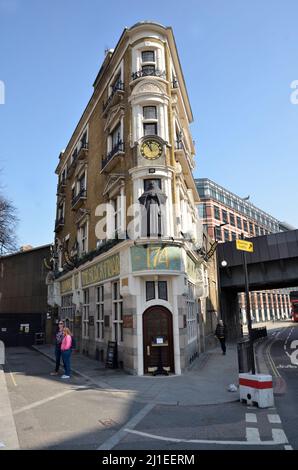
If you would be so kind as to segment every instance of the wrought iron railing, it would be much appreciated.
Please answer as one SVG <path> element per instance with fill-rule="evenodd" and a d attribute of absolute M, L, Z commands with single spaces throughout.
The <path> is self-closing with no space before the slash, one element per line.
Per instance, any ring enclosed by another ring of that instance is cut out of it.
<path fill-rule="evenodd" d="M 81 189 L 79 193 L 77 195 L 73 197 L 72 202 L 72 207 L 81 199 L 85 199 L 86 197 L 86 189 L 84 188 L 85 189 Z"/>
<path fill-rule="evenodd" d="M 60 218 L 56 219 L 55 225 L 55 229 L 59 229 L 57 228 L 60 227 L 64 225 L 64 218 L 62 215 Z"/>
<path fill-rule="evenodd" d="M 137 71 L 133 73 L 132 74 L 132 79 L 134 80 L 143 77 L 150 76 L 154 76 L 162 78 L 165 78 L 165 71 L 163 71 L 156 69 L 152 67 L 153 68 L 148 68 Z"/>
<path fill-rule="evenodd" d="M 115 155 L 121 152 L 124 152 L 124 145 L 123 141 L 120 140 L 112 149 L 108 154 L 106 158 L 102 160 L 102 168 L 104 168 L 107 164 L 114 156 Z"/>
<path fill-rule="evenodd" d="M 104 112 L 112 100 L 116 92 L 117 93 L 119 91 L 124 91 L 124 83 L 121 81 L 117 81 L 113 86 L 111 92 L 111 93 L 108 98 L 106 102 L 104 103 L 103 104 L 103 110 Z"/>

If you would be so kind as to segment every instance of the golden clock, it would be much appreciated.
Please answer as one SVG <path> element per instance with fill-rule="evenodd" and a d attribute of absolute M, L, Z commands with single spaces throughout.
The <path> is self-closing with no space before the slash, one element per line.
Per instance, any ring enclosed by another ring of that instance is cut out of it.
<path fill-rule="evenodd" d="M 161 156 L 163 149 L 161 144 L 157 141 L 153 139 L 151 139 L 143 142 L 141 146 L 141 155 L 145 158 L 151 160 L 157 159 Z"/>

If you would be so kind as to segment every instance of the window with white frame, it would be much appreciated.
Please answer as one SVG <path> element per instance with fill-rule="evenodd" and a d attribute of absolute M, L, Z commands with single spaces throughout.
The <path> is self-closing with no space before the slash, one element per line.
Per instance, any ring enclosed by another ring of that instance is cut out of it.
<path fill-rule="evenodd" d="M 80 175 L 77 181 L 77 194 L 83 193 L 86 189 L 86 172 L 84 172 L 84 173 Z"/>
<path fill-rule="evenodd" d="M 151 135 L 157 135 L 158 133 L 158 126 L 157 111 L 157 107 L 155 106 L 144 106 L 143 109 L 143 132 L 144 136 Z"/>
<path fill-rule="evenodd" d="M 88 240 L 88 225 L 86 221 L 84 224 L 80 226 L 79 231 L 79 243 L 80 253 L 85 253 L 87 252 Z"/>
<path fill-rule="evenodd" d="M 197 319 L 196 314 L 195 297 L 194 293 L 195 285 L 190 282 L 188 282 L 188 286 L 187 307 L 187 335 L 188 343 L 189 343 L 197 339 Z"/>
<path fill-rule="evenodd" d="M 68 295 L 63 295 L 61 298 L 61 317 L 65 322 L 65 324 L 67 320 L 68 326 L 69 324 L 68 328 L 70 328 L 71 332 L 73 332 L 74 316 L 73 294 L 66 294 Z"/>
<path fill-rule="evenodd" d="M 147 76 L 153 75 L 155 74 L 156 66 L 156 55 L 154 50 L 145 50 L 147 51 L 142 51 L 141 55 L 142 63 L 142 75 L 144 76 L 149 75 Z"/>
<path fill-rule="evenodd" d="M 112 207 L 113 208 L 112 213 L 112 222 L 111 226 L 112 230 L 112 235 L 115 237 L 120 234 L 122 225 L 121 222 L 121 214 L 122 216 L 121 206 L 122 204 L 121 195 L 117 195 L 114 200 L 113 198 L 111 201 Z"/>
<path fill-rule="evenodd" d="M 118 281 L 113 283 L 113 291 L 112 295 L 113 301 L 112 299 L 113 305 L 113 340 L 119 343 L 123 343 L 123 299 L 120 293 L 120 281 Z"/>
<path fill-rule="evenodd" d="M 83 292 L 83 338 L 89 338 L 89 307 L 90 309 L 89 302 L 89 289 L 84 289 Z"/>
<path fill-rule="evenodd" d="M 96 340 L 100 341 L 104 339 L 104 287 L 105 286 L 101 285 L 97 287 L 96 288 L 96 336 Z"/>
<path fill-rule="evenodd" d="M 108 154 L 112 156 L 113 155 L 119 151 L 123 151 L 124 150 L 122 134 L 122 124 L 123 123 L 119 122 L 118 123 L 110 132 L 108 138 L 107 144 L 107 148 Z"/>

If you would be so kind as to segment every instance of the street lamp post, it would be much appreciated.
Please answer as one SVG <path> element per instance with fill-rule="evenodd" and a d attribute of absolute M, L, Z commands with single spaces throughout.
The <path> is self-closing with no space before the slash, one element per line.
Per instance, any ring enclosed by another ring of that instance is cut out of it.
<path fill-rule="evenodd" d="M 217 280 L 218 302 L 218 306 L 220 313 L 220 319 L 223 319 L 222 316 L 221 294 L 221 292 L 220 275 L 219 266 L 219 262 L 217 252 L 216 255 L 216 260 L 217 276 Z M 213 227 L 214 239 L 216 243 L 218 241 L 216 235 L 216 228 L 220 228 L 223 226 L 229 225 L 227 223 L 223 223 L 219 225 L 216 225 Z"/>
<path fill-rule="evenodd" d="M 248 328 L 250 345 L 249 344 L 251 357 L 252 365 L 252 374 L 255 374 L 255 367 L 254 352 L 253 341 L 252 332 L 251 311 L 250 306 L 249 287 L 248 274 L 246 256 L 246 252 L 242 250 L 242 256 L 244 272 L 245 283 L 246 305 L 246 311 Z M 244 235 L 242 232 L 241 237 L 242 241 L 244 239 Z"/>

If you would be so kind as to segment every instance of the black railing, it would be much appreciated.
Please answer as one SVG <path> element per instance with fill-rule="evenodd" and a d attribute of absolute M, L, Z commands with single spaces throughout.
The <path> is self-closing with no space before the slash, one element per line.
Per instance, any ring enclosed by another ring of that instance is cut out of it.
<path fill-rule="evenodd" d="M 123 141 L 119 141 L 112 149 L 108 154 L 106 158 L 102 160 L 102 168 L 104 168 L 107 164 L 114 156 L 115 155 L 121 152 L 124 152 L 124 145 Z"/>
<path fill-rule="evenodd" d="M 172 84 L 172 88 L 178 88 L 179 86 L 178 81 L 176 77 L 173 77 Z"/>
<path fill-rule="evenodd" d="M 60 193 L 64 192 L 66 186 L 66 182 L 64 178 L 62 181 L 58 182 L 57 188 L 57 192 Z"/>
<path fill-rule="evenodd" d="M 73 206 L 81 199 L 85 199 L 86 197 L 86 189 L 84 188 L 85 189 L 81 189 L 80 191 L 77 195 L 73 197 L 72 202 L 72 206 Z"/>
<path fill-rule="evenodd" d="M 62 227 L 64 224 L 64 218 L 63 216 L 58 219 L 56 219 L 55 225 L 55 229 L 58 229 L 58 227 Z"/>
<path fill-rule="evenodd" d="M 183 145 L 183 141 L 181 140 L 176 140 L 175 143 L 175 150 L 182 150 L 184 148 Z"/>
<path fill-rule="evenodd" d="M 116 92 L 120 91 L 124 91 L 124 83 L 121 81 L 117 81 L 113 86 L 111 92 L 111 93 L 108 98 L 106 102 L 104 103 L 103 104 L 103 111 L 105 111 L 105 110 L 108 106 L 112 100 Z"/>
<path fill-rule="evenodd" d="M 165 71 L 163 71 L 153 68 L 149 68 L 147 69 L 139 70 L 139 71 L 132 73 L 132 79 L 134 80 L 143 77 L 150 76 L 154 76 L 162 78 L 165 78 Z"/>

